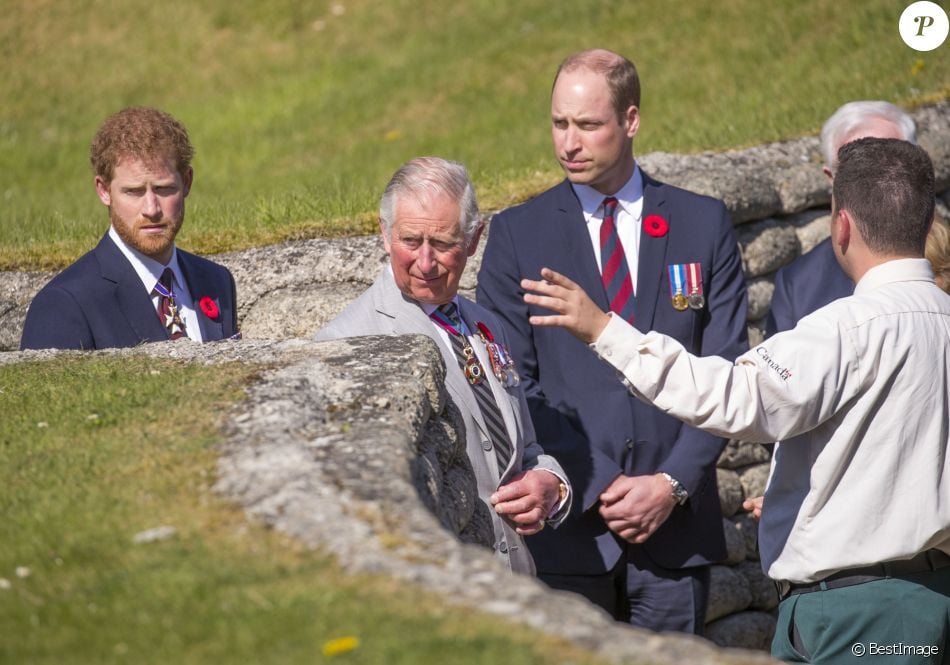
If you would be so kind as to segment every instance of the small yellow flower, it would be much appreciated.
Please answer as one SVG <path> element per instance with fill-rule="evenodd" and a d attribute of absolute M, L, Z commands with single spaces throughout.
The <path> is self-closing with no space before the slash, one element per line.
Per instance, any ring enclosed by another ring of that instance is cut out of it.
<path fill-rule="evenodd" d="M 917 59 L 913 65 L 911 69 L 911 75 L 915 76 L 919 75 L 922 70 L 924 69 L 925 63 L 923 59 Z"/>
<path fill-rule="evenodd" d="M 390 130 L 385 133 L 383 137 L 385 141 L 390 142 L 396 141 L 401 138 L 401 133 L 397 130 Z"/>
<path fill-rule="evenodd" d="M 322 651 L 325 656 L 330 657 L 356 650 L 359 646 L 359 639 L 353 636 L 348 636 L 330 640 L 324 643 L 322 647 Z"/>

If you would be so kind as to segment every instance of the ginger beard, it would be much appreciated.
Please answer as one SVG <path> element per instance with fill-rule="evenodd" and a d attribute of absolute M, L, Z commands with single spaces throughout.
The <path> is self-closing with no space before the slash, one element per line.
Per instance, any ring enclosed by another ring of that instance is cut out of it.
<path fill-rule="evenodd" d="M 184 215 L 184 209 L 177 215 L 171 218 L 164 218 L 158 223 L 163 225 L 159 228 L 154 220 L 140 217 L 131 222 L 118 215 L 114 206 L 109 206 L 110 223 L 121 239 L 130 247 L 149 257 L 164 263 L 160 257 L 169 253 L 174 243 L 175 238 L 183 223 Z"/>

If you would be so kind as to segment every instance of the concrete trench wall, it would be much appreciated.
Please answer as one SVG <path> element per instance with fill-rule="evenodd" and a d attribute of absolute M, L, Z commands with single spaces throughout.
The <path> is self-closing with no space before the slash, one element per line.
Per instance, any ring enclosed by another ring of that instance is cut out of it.
<path fill-rule="evenodd" d="M 451 560 L 478 562 L 472 579 L 498 574 L 483 553 L 466 544 L 484 541 L 486 524 L 477 512 L 472 483 L 457 450 L 457 425 L 445 411 L 441 361 L 424 340 L 379 339 L 369 342 L 309 343 L 294 338 L 307 338 L 370 284 L 387 259 L 376 236 L 346 239 L 300 241 L 217 256 L 235 275 L 239 293 L 239 314 L 245 342 L 205 346 L 160 344 L 136 353 L 180 353 L 208 363 L 224 355 L 257 361 L 271 353 L 290 363 L 263 384 L 290 391 L 279 397 L 258 386 L 263 396 L 235 419 L 235 433 L 226 445 L 222 466 L 251 464 L 242 474 L 223 473 L 220 488 L 246 505 L 249 512 L 313 544 L 326 547 L 334 533 L 351 533 L 359 546 L 330 545 L 330 549 L 359 569 L 392 573 L 426 584 L 451 600 L 474 603 L 510 616 L 536 612 L 533 604 L 548 605 L 541 589 L 528 579 L 510 588 L 524 589 L 523 597 L 510 599 L 498 590 L 459 590 L 457 577 L 439 566 Z M 758 343 L 771 298 L 774 273 L 827 236 L 830 197 L 815 137 L 747 149 L 687 156 L 653 153 L 638 160 L 654 178 L 724 199 L 732 215 L 749 284 L 749 341 Z M 775 590 L 757 563 L 754 523 L 740 509 L 743 498 L 763 493 L 770 453 L 764 446 L 732 441 L 721 457 L 717 473 L 729 554 L 726 562 L 713 568 L 707 634 L 716 644 L 766 649 L 774 626 Z M 575 638 L 576 616 L 598 616 L 587 636 L 576 640 L 597 647 L 592 635 L 622 629 L 617 639 L 625 644 L 636 633 L 636 650 L 621 649 L 628 659 L 649 654 L 648 662 L 670 662 L 665 657 L 689 648 L 688 662 L 754 662 L 708 654 L 695 644 L 680 648 L 677 638 L 649 636 L 605 623 L 601 615 L 581 602 L 556 595 L 569 615 L 559 633 Z M 950 101 L 914 112 L 920 142 L 929 152 L 936 167 L 940 213 L 950 219 Z M 0 352 L 16 349 L 27 305 L 51 273 L 7 273 L 0 276 Z M 356 486 L 369 468 L 407 480 L 384 502 Z M 373 551 L 381 539 L 422 567 L 391 571 Z M 377 447 L 382 422 L 397 454 L 384 468 L 365 452 L 368 442 Z M 270 434 L 240 435 L 243 421 L 257 422 L 259 410 L 268 413 Z M 482 250 L 471 259 L 461 283 L 463 293 L 472 296 Z M 340 394 L 316 385 L 313 372 L 334 371 Z M 0 364 L 46 354 L 0 353 Z M 547 615 L 527 622 L 542 628 L 561 624 Z M 314 401 L 288 409 L 299 398 L 301 385 Z M 349 460 L 328 477 L 325 466 L 339 459 Z M 354 502 L 329 496 L 324 481 Z M 263 471 L 252 464 L 260 458 L 274 464 Z M 460 539 L 445 538 L 433 524 L 456 534 Z M 431 564 L 441 571 L 438 575 L 424 567 Z M 269 486 L 254 475 L 273 480 Z M 362 360 L 373 357 L 371 368 Z"/>

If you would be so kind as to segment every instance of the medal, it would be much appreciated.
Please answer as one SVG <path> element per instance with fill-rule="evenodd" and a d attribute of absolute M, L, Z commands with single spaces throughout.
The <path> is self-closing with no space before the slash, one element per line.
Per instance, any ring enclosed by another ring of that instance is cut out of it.
<path fill-rule="evenodd" d="M 668 269 L 670 282 L 671 300 L 673 308 L 678 311 L 683 311 L 687 309 L 689 305 L 685 292 L 686 268 L 686 264 L 669 264 Z"/>
<path fill-rule="evenodd" d="M 478 335 L 486 347 L 493 373 L 505 388 L 519 385 L 520 379 L 515 368 L 514 362 L 507 348 L 502 344 L 495 342 L 494 336 L 486 325 L 482 322 L 477 322 Z"/>
<path fill-rule="evenodd" d="M 167 299 L 167 312 L 164 316 L 163 323 L 171 336 L 178 334 L 185 335 L 184 324 L 175 300 L 175 296 L 174 292 L 168 289 L 159 281 L 156 285 L 155 289 L 161 297 Z M 159 312 L 160 318 L 161 321 L 161 312 Z"/>
<path fill-rule="evenodd" d="M 701 263 L 696 262 L 687 264 L 669 264 L 668 269 L 670 281 L 671 299 L 673 308 L 678 311 L 683 311 L 687 309 L 700 310 L 705 308 L 706 302 L 703 292 Z"/>
<path fill-rule="evenodd" d="M 459 316 L 458 323 L 437 308 L 428 316 L 449 334 L 460 339 L 461 343 L 461 352 L 465 359 L 459 358 L 461 368 L 466 379 L 472 385 L 479 385 L 485 379 L 485 371 L 465 333 L 464 323 Z M 484 341 L 484 337 L 480 331 L 480 336 Z"/>
<path fill-rule="evenodd" d="M 463 353 L 466 357 L 465 366 L 463 372 L 466 378 L 471 385 L 478 385 L 484 380 L 484 370 L 476 355 L 474 350 L 467 342 L 463 348 Z"/>
<path fill-rule="evenodd" d="M 687 270 L 688 305 L 691 309 L 698 310 L 702 309 L 705 305 L 705 299 L 703 295 L 701 268 L 700 263 L 691 263 L 686 266 Z"/>

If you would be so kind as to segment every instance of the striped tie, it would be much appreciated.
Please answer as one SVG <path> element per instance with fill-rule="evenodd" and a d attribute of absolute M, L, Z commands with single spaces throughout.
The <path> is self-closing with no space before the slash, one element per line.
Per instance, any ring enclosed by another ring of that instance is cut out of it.
<path fill-rule="evenodd" d="M 507 467 L 512 455 L 512 448 L 503 418 L 486 376 L 483 380 L 476 384 L 469 383 L 489 432 L 490 438 L 495 449 L 500 472 L 504 472 Z M 464 352 L 465 343 L 461 333 L 462 329 L 458 309 L 453 301 L 437 307 L 439 311 L 453 324 L 454 328 L 449 335 L 454 352 L 459 362 L 460 368 L 464 371 L 467 358 Z"/>
<path fill-rule="evenodd" d="M 634 320 L 633 312 L 634 304 L 634 295 L 628 265 L 615 223 L 615 216 L 618 200 L 613 197 L 607 197 L 603 202 L 604 213 L 600 231 L 602 271 L 602 279 L 611 310 L 632 324 Z"/>

